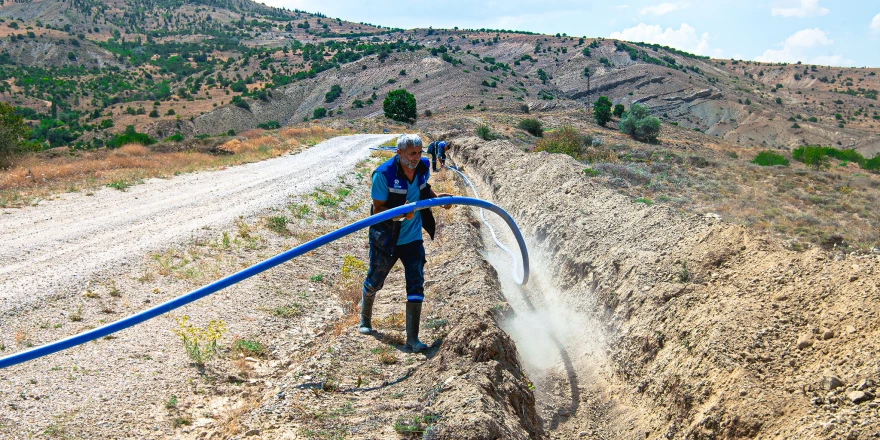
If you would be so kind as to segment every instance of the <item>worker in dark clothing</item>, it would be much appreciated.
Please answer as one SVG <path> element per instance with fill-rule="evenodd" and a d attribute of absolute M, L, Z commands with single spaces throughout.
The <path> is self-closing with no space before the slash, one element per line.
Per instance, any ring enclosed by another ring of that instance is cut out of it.
<path fill-rule="evenodd" d="M 445 163 L 447 155 L 446 156 L 448 145 L 449 147 L 448 143 L 444 141 L 440 141 L 437 145 L 437 155 L 440 161 L 440 168 L 443 169 L 445 168 Z"/>
<path fill-rule="evenodd" d="M 421 352 L 428 347 L 418 339 L 422 303 L 424 299 L 424 276 L 425 252 L 423 242 L 422 229 L 426 230 L 433 240 L 435 229 L 435 220 L 430 209 L 425 209 L 369 227 L 369 246 L 370 260 L 368 272 L 363 284 L 359 333 L 372 334 L 371 318 L 375 294 L 383 287 L 385 279 L 397 260 L 401 260 L 405 273 L 407 302 L 405 315 L 406 327 L 406 348 L 414 352 Z M 373 203 L 370 213 L 375 214 L 406 204 L 450 194 L 435 194 L 428 182 L 430 171 L 427 158 L 422 158 L 422 142 L 419 136 L 403 134 L 398 138 L 396 155 L 381 165 L 373 172 L 371 196 Z"/>
<path fill-rule="evenodd" d="M 431 155 L 432 169 L 433 172 L 437 172 L 437 145 L 440 141 L 434 141 L 429 144 L 427 150 L 427 154 Z"/>

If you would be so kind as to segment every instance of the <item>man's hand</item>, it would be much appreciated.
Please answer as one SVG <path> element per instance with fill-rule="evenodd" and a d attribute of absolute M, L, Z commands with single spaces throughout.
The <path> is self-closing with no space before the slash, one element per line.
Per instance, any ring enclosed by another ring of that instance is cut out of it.
<path fill-rule="evenodd" d="M 408 213 L 394 218 L 391 220 L 397 220 L 401 221 L 406 220 L 410 220 L 414 217 L 415 211 L 412 211 Z M 407 203 L 403 206 L 405 206 L 413 203 L 411 201 L 410 203 Z"/>
<path fill-rule="evenodd" d="M 437 194 L 437 197 L 452 197 L 453 195 L 454 194 L 446 193 L 440 193 L 442 194 Z M 453 206 L 450 204 L 448 205 L 442 205 L 441 207 L 445 209 L 449 209 Z"/>

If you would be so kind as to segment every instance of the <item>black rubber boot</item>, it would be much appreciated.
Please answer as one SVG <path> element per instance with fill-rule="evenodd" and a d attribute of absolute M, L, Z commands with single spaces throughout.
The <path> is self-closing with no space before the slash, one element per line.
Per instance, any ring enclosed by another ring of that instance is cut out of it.
<path fill-rule="evenodd" d="M 420 318 L 422 306 L 422 302 L 412 302 L 408 301 L 406 304 L 406 312 L 405 316 L 406 324 L 406 348 L 415 353 L 421 352 L 427 349 L 427 345 L 420 342 L 418 338 L 420 322 Z"/>
<path fill-rule="evenodd" d="M 370 296 L 362 292 L 361 311 L 361 317 L 358 331 L 362 334 L 371 334 L 373 330 L 371 324 L 372 310 L 375 297 L 375 294 Z"/>

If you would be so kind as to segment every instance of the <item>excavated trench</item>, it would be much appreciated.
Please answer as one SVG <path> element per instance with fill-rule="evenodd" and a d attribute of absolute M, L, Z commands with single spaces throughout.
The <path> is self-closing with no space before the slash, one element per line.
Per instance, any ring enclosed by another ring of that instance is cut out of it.
<path fill-rule="evenodd" d="M 536 406 L 546 435 L 557 438 L 811 438 L 856 432 L 855 438 L 879 434 L 876 404 L 866 403 L 876 395 L 880 374 L 877 302 L 880 297 L 880 261 L 876 256 L 832 255 L 818 249 L 798 254 L 741 227 L 720 223 L 712 216 L 686 215 L 664 207 L 639 204 L 585 177 L 582 165 L 567 156 L 524 152 L 504 141 L 485 142 L 476 138 L 457 138 L 452 158 L 476 185 L 481 197 L 499 205 L 513 216 L 527 238 L 532 261 L 532 279 L 524 289 L 512 283 L 510 259 L 483 232 L 484 256 L 495 268 L 510 309 L 501 325 L 516 343 L 519 361 L 535 386 Z M 836 390 L 826 388 L 832 375 L 846 385 Z M 847 399 L 863 392 L 862 400 Z"/>

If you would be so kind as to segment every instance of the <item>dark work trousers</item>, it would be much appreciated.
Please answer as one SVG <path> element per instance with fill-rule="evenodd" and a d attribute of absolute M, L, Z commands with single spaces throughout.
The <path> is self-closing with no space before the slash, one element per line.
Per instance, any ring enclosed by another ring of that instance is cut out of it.
<path fill-rule="evenodd" d="M 437 172 L 437 154 L 435 153 L 431 153 L 432 161 L 432 170 L 435 172 Z"/>
<path fill-rule="evenodd" d="M 407 301 L 420 302 L 424 301 L 424 276 L 425 252 L 422 239 L 409 243 L 395 246 L 395 252 L 391 255 L 374 245 L 371 239 L 369 248 L 370 259 L 368 272 L 363 284 L 363 293 L 367 296 L 372 296 L 383 287 L 386 277 L 399 258 L 404 268 L 406 284 Z"/>

